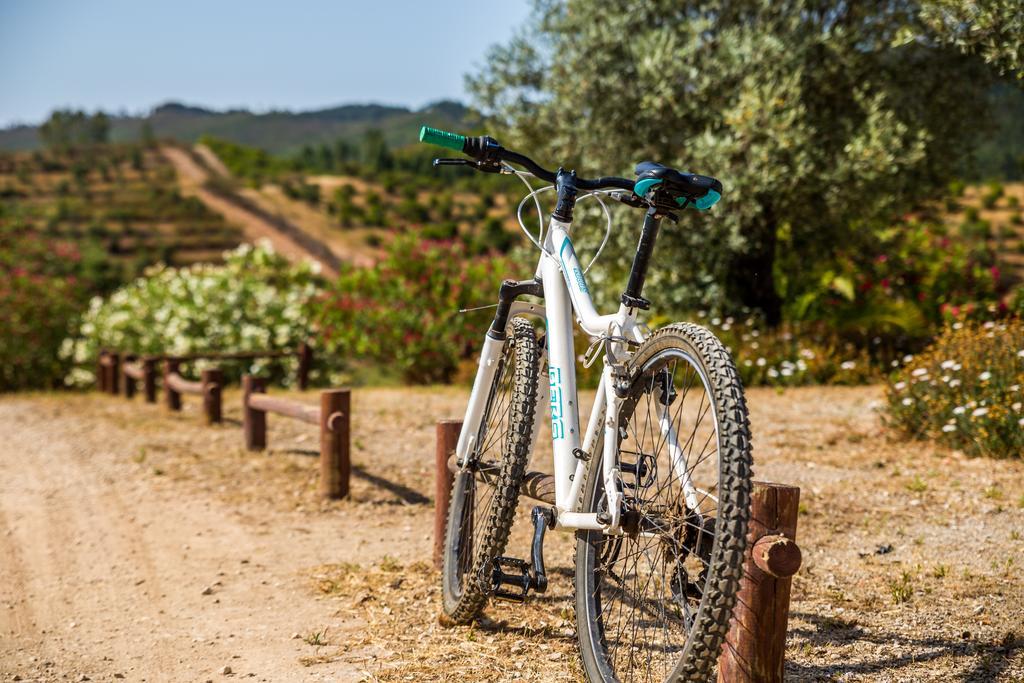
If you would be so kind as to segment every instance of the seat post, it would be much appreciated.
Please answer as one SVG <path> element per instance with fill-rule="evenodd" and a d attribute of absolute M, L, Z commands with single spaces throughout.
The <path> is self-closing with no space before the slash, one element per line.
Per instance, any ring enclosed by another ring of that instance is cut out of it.
<path fill-rule="evenodd" d="M 627 286 L 621 298 L 622 303 L 631 308 L 649 309 L 649 302 L 642 298 L 642 292 L 650 260 L 653 254 L 655 244 L 663 216 L 656 207 L 651 206 L 646 213 L 636 253 L 634 257 Z"/>

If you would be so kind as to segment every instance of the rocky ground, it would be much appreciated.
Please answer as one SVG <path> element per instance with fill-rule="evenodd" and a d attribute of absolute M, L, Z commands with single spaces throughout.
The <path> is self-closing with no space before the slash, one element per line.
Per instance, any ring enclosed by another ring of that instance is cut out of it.
<path fill-rule="evenodd" d="M 461 413 L 463 389 L 360 389 L 353 394 L 353 492 L 350 500 L 324 504 L 316 497 L 316 433 L 310 426 L 272 417 L 267 454 L 243 451 L 237 392 L 227 392 L 225 424 L 202 426 L 194 399 L 176 416 L 156 406 L 100 395 L 21 395 L 0 400 L 0 681 L 217 681 L 235 678 L 265 681 L 577 680 L 570 579 L 572 538 L 554 535 L 548 553 L 553 576 L 549 593 L 526 606 L 498 605 L 475 627 L 445 628 L 438 624 L 439 576 L 431 567 L 434 421 Z M 802 487 L 798 537 L 805 563 L 795 580 L 787 652 L 787 679 L 794 681 L 1022 681 L 1024 671 L 1024 461 L 975 460 L 927 444 L 903 441 L 883 428 L 878 415 L 879 387 L 750 391 L 757 477 Z M 510 555 L 528 553 L 519 530 Z"/>

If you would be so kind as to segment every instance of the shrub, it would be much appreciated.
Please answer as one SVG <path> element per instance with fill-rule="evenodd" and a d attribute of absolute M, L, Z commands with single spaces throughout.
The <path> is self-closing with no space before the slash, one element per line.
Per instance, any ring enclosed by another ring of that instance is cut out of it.
<path fill-rule="evenodd" d="M 60 383 L 68 365 L 58 357 L 58 349 L 87 299 L 87 285 L 78 274 L 82 256 L 73 243 L 61 240 L 55 241 L 17 225 L 0 227 L 0 392 L 34 388 L 50 388 Z"/>
<path fill-rule="evenodd" d="M 429 241 L 403 235 L 389 244 L 386 258 L 373 268 L 349 268 L 315 303 L 313 317 L 321 340 L 328 350 L 343 355 L 363 357 L 395 372 L 406 382 L 429 383 L 451 381 L 460 361 L 475 357 L 492 309 L 460 315 L 457 311 L 493 301 L 502 275 L 507 274 L 504 259 L 470 257 L 462 243 Z"/>
<path fill-rule="evenodd" d="M 300 179 L 296 181 L 290 180 L 285 180 L 281 185 L 282 190 L 286 196 L 293 200 L 302 201 L 313 206 L 319 205 L 321 198 L 320 185 L 313 183 L 306 183 Z"/>
<path fill-rule="evenodd" d="M 422 223 L 429 220 L 429 212 L 427 208 L 421 204 L 414 198 L 403 198 L 398 204 L 395 210 L 397 215 L 401 218 L 412 223 Z"/>
<path fill-rule="evenodd" d="M 142 277 L 116 291 L 107 298 L 94 297 L 76 335 L 68 336 L 61 348 L 60 358 L 78 366 L 67 378 L 71 384 L 87 384 L 93 380 L 93 364 L 99 349 L 109 348 L 137 354 L 154 353 L 186 354 L 195 352 L 228 350 L 236 351 L 292 349 L 309 336 L 308 304 L 319 290 L 319 280 L 310 265 L 293 266 L 266 246 L 254 248 L 245 245 L 225 254 L 224 265 L 197 264 L 187 268 L 153 267 Z M 243 368 L 227 365 L 224 370 L 230 378 L 237 378 Z M 257 361 L 251 369 L 255 371 L 266 369 L 264 361 Z"/>
<path fill-rule="evenodd" d="M 914 437 L 931 438 L 970 454 L 997 457 L 1020 456 L 1024 451 L 1024 411 L 1021 388 L 1024 383 L 1024 321 L 1015 318 L 1002 322 L 956 324 L 947 328 L 925 352 L 913 359 L 891 378 L 887 394 L 889 423 Z"/>
<path fill-rule="evenodd" d="M 982 197 L 982 204 L 984 208 L 991 209 L 995 207 L 998 201 L 1004 195 L 1004 188 L 999 182 L 991 182 Z"/>
<path fill-rule="evenodd" d="M 961 226 L 961 234 L 968 239 L 979 240 L 987 239 L 992 237 L 992 230 L 989 221 L 981 219 L 975 220 L 965 220 Z"/>
<path fill-rule="evenodd" d="M 458 235 L 458 225 L 452 221 L 442 221 L 444 222 L 433 223 L 423 226 L 421 233 L 423 237 L 429 240 L 443 241 L 455 239 Z"/>
<path fill-rule="evenodd" d="M 484 252 L 493 250 L 502 253 L 508 253 L 518 240 L 519 236 L 506 230 L 501 219 L 494 217 L 486 218 L 480 233 L 477 238 L 477 251 Z"/>
<path fill-rule="evenodd" d="M 1001 294 L 997 269 L 992 268 L 993 252 L 986 245 L 944 236 L 941 225 L 910 220 L 891 229 L 866 231 L 871 237 L 837 250 L 835 255 L 816 268 L 807 268 L 807 282 L 792 283 L 794 292 L 786 310 L 787 320 L 822 322 L 842 339 L 871 350 L 873 357 L 879 347 L 889 347 L 901 357 L 906 351 L 919 349 L 947 319 L 986 316 L 990 306 L 997 304 Z"/>

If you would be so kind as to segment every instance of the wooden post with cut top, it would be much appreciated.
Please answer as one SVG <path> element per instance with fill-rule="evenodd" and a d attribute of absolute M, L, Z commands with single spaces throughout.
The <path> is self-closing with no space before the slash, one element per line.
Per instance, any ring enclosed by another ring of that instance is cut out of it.
<path fill-rule="evenodd" d="M 96 387 L 98 391 L 105 393 L 108 391 L 107 382 L 107 355 L 108 353 L 106 349 L 100 349 L 97 356 L 96 375 Z"/>
<path fill-rule="evenodd" d="M 113 395 L 119 395 L 121 358 L 119 352 L 110 352 L 107 356 L 108 360 L 107 373 L 107 390 Z"/>
<path fill-rule="evenodd" d="M 124 357 L 121 369 L 122 378 L 124 383 L 124 393 L 126 398 L 131 399 L 135 396 L 137 388 L 136 371 L 137 369 L 134 364 L 135 356 L 128 355 Z"/>
<path fill-rule="evenodd" d="M 207 424 L 214 424 L 222 422 L 222 401 L 223 373 L 219 368 L 208 368 L 201 372 L 202 393 L 204 408 L 204 412 Z"/>
<path fill-rule="evenodd" d="M 156 360 L 149 358 L 144 358 L 142 362 L 143 376 L 143 386 L 146 403 L 157 403 L 156 373 Z"/>
<path fill-rule="evenodd" d="M 785 645 L 792 577 L 799 568 L 802 560 L 801 552 L 795 541 L 800 488 L 773 483 L 754 482 L 751 503 L 751 518 L 747 537 L 748 545 L 737 603 L 724 647 L 718 661 L 718 683 L 779 683 L 783 681 Z"/>
<path fill-rule="evenodd" d="M 164 362 L 163 382 L 165 402 L 168 408 L 173 411 L 181 411 L 181 394 L 174 389 L 170 380 L 171 375 L 177 375 L 179 371 L 180 365 L 179 361 L 174 359 L 169 359 Z"/>
<path fill-rule="evenodd" d="M 320 415 L 320 428 L 321 434 L 319 492 L 323 498 L 343 498 L 348 496 L 351 470 L 350 437 L 351 397 L 349 389 L 334 389 L 321 392 Z"/>
<path fill-rule="evenodd" d="M 463 420 L 447 419 L 438 421 L 436 427 L 435 476 L 434 548 L 433 553 L 434 566 L 439 569 L 442 567 L 447 519 L 454 476 L 449 467 L 449 460 L 454 454 L 463 424 Z"/>
<path fill-rule="evenodd" d="M 313 360 L 313 354 L 312 347 L 305 341 L 300 344 L 298 352 L 297 377 L 297 388 L 304 391 L 308 388 L 309 376 Z"/>
<path fill-rule="evenodd" d="M 249 375 L 244 375 L 242 379 L 243 429 L 246 449 L 252 451 L 260 451 L 266 449 L 266 412 L 255 408 L 250 405 L 250 397 L 254 394 L 261 394 L 266 392 L 266 379 Z"/>

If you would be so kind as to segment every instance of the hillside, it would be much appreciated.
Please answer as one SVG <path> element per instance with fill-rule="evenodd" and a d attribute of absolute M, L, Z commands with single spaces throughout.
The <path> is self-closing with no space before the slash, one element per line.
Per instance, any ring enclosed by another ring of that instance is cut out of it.
<path fill-rule="evenodd" d="M 94 148 L 42 153 L 0 153 L 0 196 L 3 200 L 6 218 L 15 229 L 37 233 L 45 240 L 68 240 L 90 251 L 99 251 L 97 266 L 106 271 L 106 286 L 114 286 L 139 274 L 148 265 L 159 262 L 177 265 L 219 260 L 222 252 L 241 243 L 243 235 L 200 202 L 182 196 L 173 170 L 160 153 L 134 145 L 102 145 Z"/>
<path fill-rule="evenodd" d="M 465 128 L 469 112 L 462 104 L 450 101 L 441 101 L 417 110 L 403 107 L 374 104 L 353 104 L 306 112 L 275 111 L 264 113 L 254 113 L 244 110 L 218 111 L 176 103 L 167 103 L 159 106 L 146 116 L 110 116 L 110 139 L 115 142 L 132 142 L 142 139 L 147 124 L 153 136 L 188 144 L 194 143 L 204 134 L 242 144 L 255 146 L 277 154 L 296 153 L 302 146 L 336 142 L 340 139 L 355 142 L 369 129 L 379 129 L 391 146 L 406 144 L 415 139 L 419 127 L 424 124 L 456 129 Z M 19 126 L 0 130 L 0 150 L 12 151 L 35 150 L 42 146 L 35 126 Z"/>

